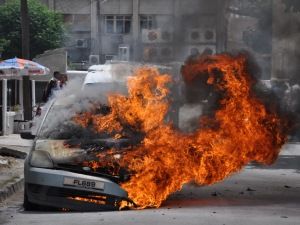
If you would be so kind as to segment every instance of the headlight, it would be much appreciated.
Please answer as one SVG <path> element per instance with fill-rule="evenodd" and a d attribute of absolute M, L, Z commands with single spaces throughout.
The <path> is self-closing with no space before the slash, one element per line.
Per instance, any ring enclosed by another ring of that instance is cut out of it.
<path fill-rule="evenodd" d="M 34 167 L 49 168 L 53 168 L 53 163 L 50 155 L 47 151 L 39 150 L 35 150 L 33 151 L 32 152 L 30 161 L 30 165 Z"/>

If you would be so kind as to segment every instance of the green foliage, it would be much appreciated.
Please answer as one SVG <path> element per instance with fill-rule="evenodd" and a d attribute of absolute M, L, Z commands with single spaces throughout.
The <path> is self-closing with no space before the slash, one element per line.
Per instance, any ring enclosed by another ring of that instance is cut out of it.
<path fill-rule="evenodd" d="M 42 53 L 46 50 L 57 48 L 63 45 L 64 33 L 64 29 L 61 15 L 48 9 L 47 7 L 43 5 L 37 0 L 28 0 L 28 5 L 30 25 L 30 57 L 33 58 L 38 54 Z M 21 57 L 22 46 L 21 45 L 21 25 L 20 4 L 20 0 L 10 0 L 0 7 L 0 51 L 2 51 L 2 58 Z"/>
<path fill-rule="evenodd" d="M 9 46 L 10 42 L 11 41 L 1 38 L 0 39 L 0 53 L 4 51 L 4 49 L 5 49 Z"/>

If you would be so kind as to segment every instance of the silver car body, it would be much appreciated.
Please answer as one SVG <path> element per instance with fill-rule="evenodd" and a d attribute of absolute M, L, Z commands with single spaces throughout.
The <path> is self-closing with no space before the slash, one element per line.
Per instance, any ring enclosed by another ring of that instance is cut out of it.
<path fill-rule="evenodd" d="M 36 134 L 32 149 L 25 162 L 25 167 L 24 171 L 25 177 L 25 196 L 24 205 L 27 203 L 64 209 L 89 211 L 92 210 L 114 209 L 118 208 L 118 204 L 123 200 L 127 200 L 127 193 L 115 182 L 110 179 L 104 177 L 87 174 L 71 171 L 60 169 L 39 168 L 32 166 L 30 162 L 32 154 L 35 150 L 36 144 L 40 140 L 39 133 L 47 115 L 52 106 L 50 106 L 45 114 L 46 114 Z M 101 188 L 93 188 L 88 185 L 82 185 L 82 183 L 87 184 L 100 184 Z"/>

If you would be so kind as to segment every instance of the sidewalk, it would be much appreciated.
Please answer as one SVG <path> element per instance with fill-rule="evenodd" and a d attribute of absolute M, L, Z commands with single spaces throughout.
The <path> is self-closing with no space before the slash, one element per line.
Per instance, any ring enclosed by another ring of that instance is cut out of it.
<path fill-rule="evenodd" d="M 4 136 L 0 136 L 0 148 L 6 148 L 11 149 L 22 152 L 28 154 L 32 145 L 32 140 L 26 140 L 21 138 L 20 135 L 21 134 L 10 134 L 12 135 Z"/>
<path fill-rule="evenodd" d="M 21 138 L 19 134 L 14 134 L 6 136 L 0 136 L 0 202 L 2 202 L 7 198 L 12 195 L 19 190 L 23 188 L 24 184 L 24 177 L 23 173 L 24 167 L 24 159 L 29 152 L 31 148 L 32 144 L 32 140 L 26 140 Z"/>

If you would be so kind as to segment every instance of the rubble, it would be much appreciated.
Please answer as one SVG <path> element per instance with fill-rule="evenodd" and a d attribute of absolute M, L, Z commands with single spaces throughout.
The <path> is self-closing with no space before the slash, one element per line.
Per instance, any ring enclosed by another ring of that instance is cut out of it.
<path fill-rule="evenodd" d="M 5 160 L 4 157 L 0 156 L 0 168 L 4 166 L 8 166 L 9 162 L 6 158 Z"/>
<path fill-rule="evenodd" d="M 248 187 L 246 191 L 250 192 L 257 191 Z"/>
<path fill-rule="evenodd" d="M 214 192 L 210 195 L 215 197 L 218 196 L 217 192 Z"/>
<path fill-rule="evenodd" d="M 1 172 L 1 168 L 10 168 L 14 165 L 15 161 L 15 158 L 9 157 L 7 157 L 0 155 L 0 170 Z"/>
<path fill-rule="evenodd" d="M 26 140 L 21 138 L 19 134 L 14 134 L 6 136 L 0 136 L 0 203 L 7 199 L 7 198 L 23 188 L 25 183 L 23 183 L 24 177 L 23 173 L 24 169 L 24 160 L 31 148 L 32 144 L 32 140 Z"/>

